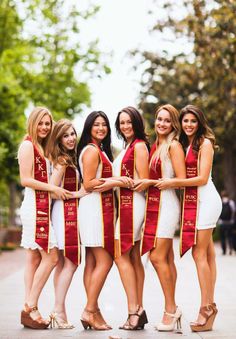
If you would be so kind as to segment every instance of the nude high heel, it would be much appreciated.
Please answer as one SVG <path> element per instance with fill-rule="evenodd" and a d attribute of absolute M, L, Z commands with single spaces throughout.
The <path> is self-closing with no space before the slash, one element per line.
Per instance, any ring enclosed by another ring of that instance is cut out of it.
<path fill-rule="evenodd" d="M 100 330 L 98 331 L 104 330 L 108 330 L 112 329 L 105 321 L 102 316 L 100 311 L 99 309 L 95 311 L 91 311 L 85 310 L 85 312 L 83 312 L 87 314 L 87 317 L 83 316 L 81 318 L 81 322 L 85 330 L 87 329 Z M 101 317 L 104 320 L 102 321 L 101 322 Z"/>
<path fill-rule="evenodd" d="M 171 317 L 172 317 L 172 322 L 169 324 L 165 324 L 161 322 L 156 326 L 156 329 L 159 331 L 163 331 L 165 332 L 174 331 L 176 326 L 177 330 L 177 332 L 180 333 L 182 333 L 181 320 L 182 315 L 182 311 L 177 306 L 176 312 L 172 314 L 165 311 L 163 312 L 167 315 Z"/>
<path fill-rule="evenodd" d="M 199 332 L 208 331 L 212 330 L 213 324 L 217 313 L 217 309 L 215 304 L 215 310 L 213 307 L 214 307 L 212 304 L 209 304 L 209 305 L 201 307 L 199 313 L 201 314 L 205 321 L 202 323 L 198 322 L 194 322 L 190 323 L 191 330 L 194 332 Z"/>

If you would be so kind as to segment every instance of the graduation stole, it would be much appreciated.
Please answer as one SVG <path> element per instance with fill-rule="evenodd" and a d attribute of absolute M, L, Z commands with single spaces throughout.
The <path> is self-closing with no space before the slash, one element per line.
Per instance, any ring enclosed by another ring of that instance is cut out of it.
<path fill-rule="evenodd" d="M 35 241 L 42 249 L 49 253 L 49 238 L 50 216 L 50 199 L 49 192 L 40 190 L 35 190 L 36 214 L 35 237 Z M 34 155 L 33 169 L 34 179 L 40 181 L 44 183 L 48 183 L 47 163 L 45 158 L 39 151 L 35 145 L 34 145 L 30 136 L 27 136 L 25 140 L 32 142 Z"/>
<path fill-rule="evenodd" d="M 156 239 L 156 235 L 158 226 L 158 222 L 160 210 L 161 191 L 157 187 L 151 186 L 148 189 L 145 214 L 144 228 L 141 247 L 141 256 L 155 247 Z M 161 164 L 161 160 L 159 159 L 156 161 L 156 157 L 153 157 L 157 147 L 156 142 L 151 149 L 149 160 L 149 175 L 150 179 L 158 180 L 158 179 L 162 178 Z M 156 162 L 154 167 L 155 160 Z"/>
<path fill-rule="evenodd" d="M 197 185 L 192 187 L 185 187 L 184 192 L 184 196 L 182 210 L 182 221 L 181 225 L 180 246 L 180 255 L 183 256 L 192 246 L 196 244 L 196 234 L 197 236 L 196 227 L 197 216 L 198 204 L 198 189 Z M 194 152 L 191 144 L 187 153 L 185 161 L 186 165 L 186 178 L 192 178 L 198 176 L 198 154 Z"/>
<path fill-rule="evenodd" d="M 71 260 L 75 265 L 79 265 L 81 256 L 80 251 L 80 244 L 78 224 L 78 198 L 73 198 L 63 201 L 64 213 L 64 256 Z M 63 185 L 64 189 L 71 191 L 78 191 L 78 179 L 76 173 L 76 169 L 70 166 L 67 166 L 65 172 L 64 176 Z"/>
<path fill-rule="evenodd" d="M 119 194 L 119 210 L 120 232 L 120 240 L 119 249 L 120 253 L 118 254 L 123 254 L 129 250 L 134 244 L 134 237 L 133 214 L 133 197 L 134 193 L 131 189 L 121 187 Z M 129 146 L 126 151 L 122 160 L 121 165 L 120 175 L 129 177 L 134 179 L 135 165 L 135 145 L 140 142 L 145 142 L 142 140 L 136 138 Z"/>
<path fill-rule="evenodd" d="M 115 209 L 114 196 L 113 189 L 100 193 L 101 198 L 102 214 L 103 236 L 103 249 L 104 247 L 113 258 L 114 256 L 114 249 L 115 245 L 114 238 L 114 223 Z M 112 165 L 108 158 L 104 154 L 101 150 L 99 146 L 94 143 L 90 143 L 97 148 L 100 158 L 102 166 L 102 171 L 101 178 L 109 178 L 113 176 L 112 169 Z"/>

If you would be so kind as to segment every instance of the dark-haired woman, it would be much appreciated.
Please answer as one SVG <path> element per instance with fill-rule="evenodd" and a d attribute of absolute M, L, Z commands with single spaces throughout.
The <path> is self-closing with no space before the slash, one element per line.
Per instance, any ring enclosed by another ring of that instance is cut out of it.
<path fill-rule="evenodd" d="M 196 321 L 190 324 L 192 331 L 202 331 L 211 330 L 217 311 L 216 305 L 214 301 L 214 292 L 216 277 L 216 270 L 214 244 L 212 238 L 212 233 L 221 212 L 222 206 L 220 197 L 211 179 L 211 173 L 215 143 L 215 137 L 208 125 L 205 117 L 203 113 L 198 107 L 192 105 L 188 105 L 181 110 L 180 119 L 182 130 L 180 140 L 186 151 L 186 159 L 187 179 L 162 179 L 157 185 L 160 189 L 164 189 L 172 187 L 185 187 L 181 235 L 181 256 L 189 249 L 192 248 L 192 254 L 196 265 L 201 293 L 201 305 L 198 317 Z"/>
<path fill-rule="evenodd" d="M 112 170 L 111 133 L 109 121 L 105 113 L 101 111 L 95 111 L 89 114 L 85 122 L 81 137 L 77 149 L 79 168 L 85 190 L 91 193 L 80 199 L 79 210 L 79 223 L 81 243 L 86 249 L 86 263 L 84 273 L 84 283 L 87 295 L 87 303 L 81 318 L 82 323 L 85 329 L 90 328 L 97 330 L 108 330 L 112 328 L 104 320 L 98 307 L 98 298 L 107 276 L 113 264 L 114 248 L 114 199 L 112 189 L 108 187 L 106 191 L 101 193 L 92 191 L 103 182 L 99 180 L 102 178 L 112 177 Z"/>
<path fill-rule="evenodd" d="M 145 207 L 145 196 L 143 191 L 138 192 L 134 192 L 130 186 L 118 188 L 117 192 L 118 202 L 118 208 L 115 238 L 116 238 L 116 257 L 115 261 L 118 268 L 127 298 L 129 317 L 121 329 L 132 330 L 143 328 L 147 320 L 145 311 L 143 309 L 143 299 L 144 269 L 141 261 L 140 250 L 141 229 L 143 224 Z M 117 133 L 124 141 L 125 147 L 117 157 L 113 163 L 114 175 L 118 177 L 126 176 L 134 180 L 148 178 L 148 166 L 149 146 L 145 132 L 143 120 L 139 112 L 133 107 L 126 107 L 119 112 L 115 124 Z"/>

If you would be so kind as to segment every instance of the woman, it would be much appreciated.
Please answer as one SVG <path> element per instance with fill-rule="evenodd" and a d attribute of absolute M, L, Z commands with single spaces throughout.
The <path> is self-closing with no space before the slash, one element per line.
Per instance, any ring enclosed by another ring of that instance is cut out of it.
<path fill-rule="evenodd" d="M 126 293 L 128 306 L 128 318 L 124 325 L 120 327 L 121 329 L 132 330 L 143 328 L 147 321 L 146 313 L 143 309 L 143 300 L 144 269 L 141 261 L 140 248 L 141 230 L 144 218 L 145 202 L 144 191 L 133 192 L 132 187 L 121 187 L 117 190 L 118 204 L 118 208 L 115 238 L 116 238 L 116 257 L 115 261 Z M 115 123 L 117 134 L 125 141 L 125 147 L 117 157 L 113 163 L 114 173 L 115 177 L 119 177 L 126 176 L 134 180 L 148 178 L 148 150 L 149 146 L 145 132 L 142 118 L 139 112 L 133 107 L 126 107 L 119 112 Z"/>
<path fill-rule="evenodd" d="M 49 321 L 42 319 L 37 307 L 39 297 L 44 286 L 52 270 L 55 266 L 58 260 L 57 247 L 55 236 L 50 224 L 50 192 L 55 198 L 64 199 L 68 198 L 72 195 L 69 191 L 49 183 L 50 164 L 47 158 L 45 158 L 48 140 L 52 130 L 52 117 L 50 112 L 47 108 L 41 107 L 36 107 L 30 114 L 28 119 L 27 134 L 19 147 L 18 156 L 21 183 L 25 188 L 25 193 L 23 202 L 21 208 L 21 217 L 23 229 L 21 245 L 27 249 L 25 275 L 25 304 L 24 309 L 21 313 L 21 322 L 24 326 L 36 329 L 43 329 L 48 327 Z"/>
<path fill-rule="evenodd" d="M 181 310 L 176 306 L 175 297 L 175 291 L 177 275 L 176 268 L 174 263 L 173 242 L 174 235 L 179 223 L 180 213 L 180 205 L 174 189 L 170 189 L 160 192 L 155 186 L 159 178 L 171 178 L 175 176 L 178 178 L 185 178 L 185 172 L 184 153 L 180 143 L 178 141 L 178 137 L 180 132 L 179 113 L 173 106 L 167 104 L 157 108 L 155 124 L 156 140 L 151 150 L 149 168 L 149 173 L 150 179 L 143 180 L 134 188 L 137 190 L 148 188 L 148 192 L 145 219 L 144 232 L 142 242 L 142 255 L 150 250 L 150 260 L 159 278 L 164 296 L 165 302 L 165 310 L 162 320 L 157 326 L 158 331 L 173 331 L 177 323 L 179 328 L 181 316 Z"/>
<path fill-rule="evenodd" d="M 114 201 L 112 189 L 108 187 L 105 193 L 93 192 L 95 187 L 101 184 L 100 178 L 112 177 L 112 171 L 111 132 L 109 122 L 105 113 L 101 111 L 95 111 L 89 114 L 85 122 L 81 137 L 77 148 L 79 169 L 85 190 L 91 193 L 81 198 L 79 206 L 79 220 L 81 244 L 86 248 L 86 263 L 84 273 L 84 283 L 87 295 L 87 304 L 81 317 L 81 321 L 85 329 L 90 328 L 97 330 L 108 330 L 112 328 L 104 320 L 98 306 L 98 298 L 107 276 L 113 264 L 114 248 Z"/>
<path fill-rule="evenodd" d="M 80 241 L 79 237 L 77 209 L 78 202 L 77 198 L 82 198 L 86 193 L 82 187 L 79 191 L 79 175 L 76 166 L 76 157 L 77 135 L 72 123 L 66 119 L 60 119 L 54 126 L 49 145 L 49 152 L 54 169 L 50 181 L 52 184 L 63 187 L 74 192 L 72 199 L 66 201 L 60 200 L 55 200 L 53 204 L 52 213 L 52 224 L 56 234 L 59 252 L 59 259 L 55 270 L 54 279 L 55 300 L 53 312 L 49 315 L 52 321 L 52 326 L 56 326 L 60 329 L 72 329 L 74 326 L 68 322 L 65 305 L 65 301 L 67 293 L 75 271 L 80 262 Z"/>
<path fill-rule="evenodd" d="M 216 277 L 216 269 L 214 245 L 212 238 L 212 233 L 221 212 L 222 206 L 220 196 L 216 190 L 211 178 L 211 172 L 215 143 L 215 137 L 208 125 L 205 117 L 203 113 L 198 107 L 192 105 L 188 105 L 181 110 L 180 119 L 182 130 L 180 140 L 186 152 L 186 157 L 187 179 L 180 179 L 178 178 L 161 180 L 157 185 L 160 189 L 164 189 L 174 187 L 186 187 L 185 190 L 181 236 L 181 256 L 192 247 L 192 255 L 196 265 L 201 293 L 201 305 L 198 317 L 196 321 L 190 324 L 192 331 L 202 331 L 211 330 L 217 311 L 216 305 L 214 302 L 214 292 Z"/>

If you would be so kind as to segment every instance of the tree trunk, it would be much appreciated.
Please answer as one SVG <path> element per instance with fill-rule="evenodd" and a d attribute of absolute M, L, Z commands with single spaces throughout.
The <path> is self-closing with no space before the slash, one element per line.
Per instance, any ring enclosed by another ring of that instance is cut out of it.
<path fill-rule="evenodd" d="M 10 182 L 9 185 L 9 226 L 14 226 L 16 225 L 15 218 L 16 200 L 16 183 L 14 182 Z"/>
<path fill-rule="evenodd" d="M 224 186 L 230 197 L 236 201 L 236 171 L 235 173 L 236 165 L 236 159 L 232 147 L 228 146 L 229 147 L 225 147 L 223 155 L 223 162 Z"/>

